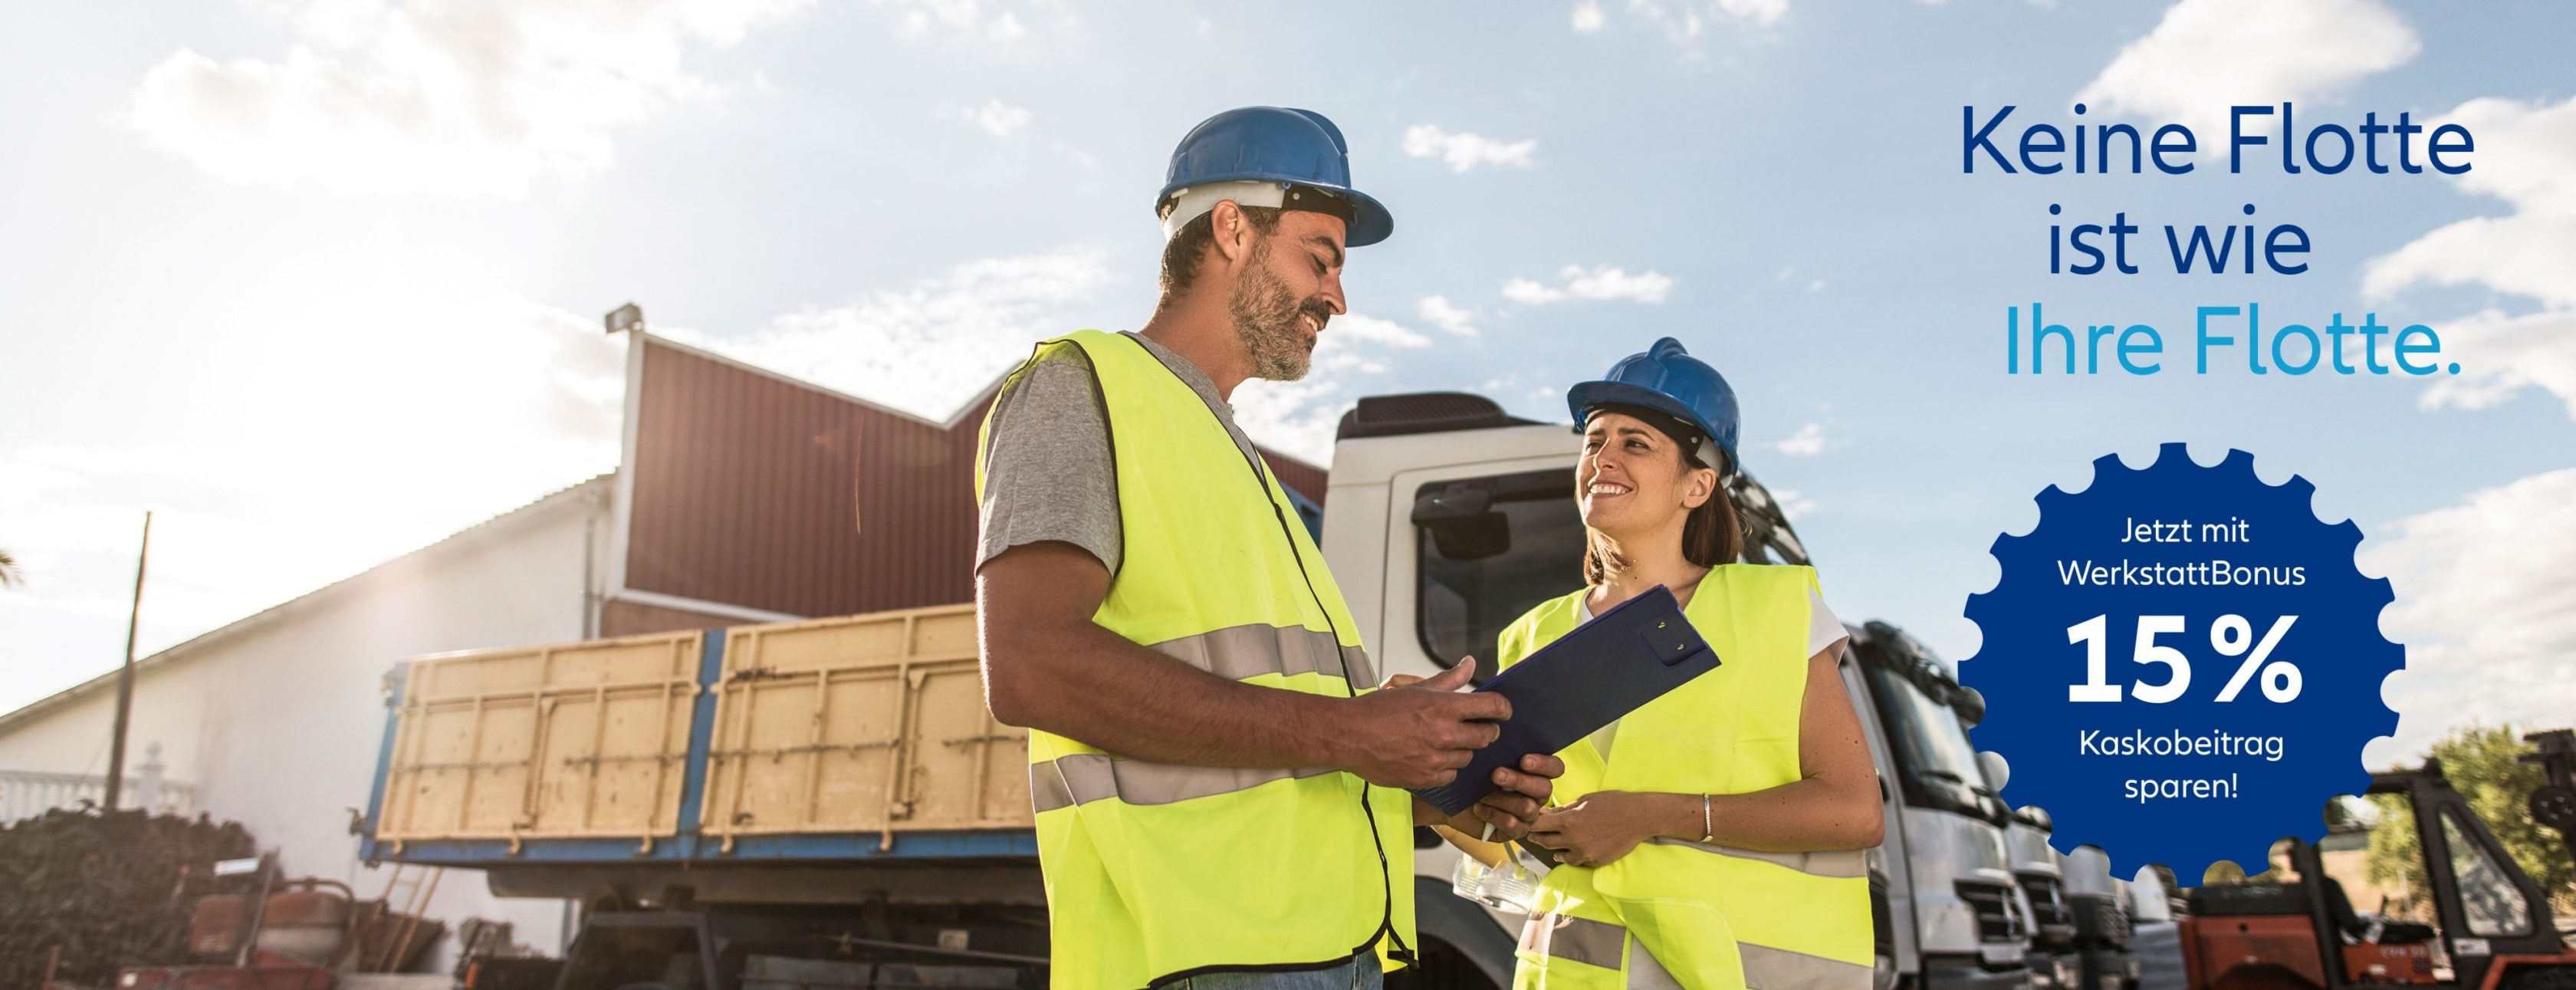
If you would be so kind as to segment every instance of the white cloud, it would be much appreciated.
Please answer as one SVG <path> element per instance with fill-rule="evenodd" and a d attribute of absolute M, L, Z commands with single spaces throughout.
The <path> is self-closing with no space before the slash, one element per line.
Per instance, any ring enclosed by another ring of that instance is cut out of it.
<path fill-rule="evenodd" d="M 1315 371 L 1305 380 L 1294 382 L 1250 380 L 1241 384 L 1230 399 L 1238 424 L 1260 445 L 1328 468 L 1332 457 L 1333 437 L 1342 415 L 1355 405 L 1358 393 L 1347 389 L 1340 379 L 1347 374 L 1370 372 L 1364 367 L 1327 368 L 1325 346 L 1319 343 Z"/>
<path fill-rule="evenodd" d="M 1797 457 L 1810 457 L 1819 455 L 1825 451 L 1842 445 L 1842 441 L 1827 435 L 1825 422 L 1812 421 L 1802 425 L 1796 433 L 1774 443 L 1775 450 L 1786 456 Z"/>
<path fill-rule="evenodd" d="M 224 342 L 193 362 L 137 361 L 120 372 L 134 377 L 103 388 L 145 408 L 91 410 L 82 443 L 25 442 L 0 451 L 0 515 L 29 575 L 27 586 L 0 596 L 0 626 L 21 633 L 9 658 L 0 662 L 0 710 L 11 709 L 111 667 L 122 647 L 141 516 L 156 514 L 139 649 L 147 654 L 350 575 L 617 464 L 625 340 L 603 334 L 597 319 L 482 288 L 433 265 L 399 269 L 353 258 L 310 265 L 302 298 L 243 318 L 216 302 L 192 332 Z"/>
<path fill-rule="evenodd" d="M 1110 281 L 1101 252 L 1077 247 L 1039 254 L 972 261 L 900 289 L 878 289 L 844 304 L 781 315 L 757 332 L 739 338 L 661 330 L 682 341 L 935 421 L 946 421 L 985 386 L 1026 357 L 1034 342 L 1072 329 L 1063 320 L 1065 308 L 1092 300 Z"/>
<path fill-rule="evenodd" d="M 2431 124 L 2458 123 L 2468 128 L 2476 142 L 2472 170 L 2453 179 L 2465 191 L 2498 197 L 2515 209 L 2509 216 L 2468 218 L 2436 229 L 2368 265 L 2363 284 L 2365 293 L 2379 298 L 2418 284 L 2482 284 L 2497 291 L 2531 297 L 2551 307 L 2576 307 L 2576 97 L 2553 106 L 2487 97 L 2465 103 Z"/>
<path fill-rule="evenodd" d="M 2576 680 L 2567 677 L 2566 657 L 2576 653 L 2576 578 L 2576 557 L 2533 548 L 2576 546 L 2576 468 L 2532 476 L 2468 495 L 2460 504 L 2398 520 L 2365 543 L 2358 560 L 2364 572 L 2387 575 L 2397 599 L 2381 616 L 2384 633 L 2408 647 L 2408 669 L 2387 681 L 2384 696 L 2402 716 L 2395 741 L 2374 746 L 2366 755 L 2373 766 L 2418 756 L 2433 739 L 2466 723 L 2562 726 L 2576 706 Z"/>
<path fill-rule="evenodd" d="M 1572 299 L 1599 300 L 1624 300 L 1642 303 L 1660 303 L 1665 301 L 1673 284 L 1673 279 L 1651 269 L 1632 276 L 1619 267 L 1599 265 L 1588 270 L 1578 265 L 1570 265 L 1560 271 L 1561 287 L 1551 287 L 1528 279 L 1514 278 L 1507 281 L 1500 292 L 1508 299 L 1526 305 L 1537 305 Z"/>
<path fill-rule="evenodd" d="M 1758 26 L 1770 26 L 1785 17 L 1790 6 L 1787 0 L 1629 0 L 1627 14 L 1637 21 L 1660 30 L 1676 43 L 1697 40 L 1712 21 L 1748 23 Z M 1583 13 L 1578 9 L 1576 23 L 1577 30 L 1592 30 L 1583 27 Z M 1597 16 L 1599 7 L 1592 8 Z"/>
<path fill-rule="evenodd" d="M 1462 173 L 1481 165 L 1509 165 L 1528 168 L 1536 143 L 1535 138 L 1509 142 L 1466 132 L 1447 132 L 1435 125 L 1423 124 L 1407 128 L 1402 145 L 1404 152 L 1410 157 L 1442 159 L 1455 173 Z"/>
<path fill-rule="evenodd" d="M 1347 314 L 1331 318 L 1319 341 L 1319 350 L 1327 343 L 1370 343 L 1410 348 L 1427 347 L 1431 342 L 1428 337 L 1390 321 L 1356 314 Z"/>
<path fill-rule="evenodd" d="M 2457 360 L 2463 372 L 2457 377 L 2438 375 L 2421 400 L 2426 408 L 2452 406 L 2473 409 L 2494 405 L 2527 387 L 2541 387 L 2567 403 L 2571 418 L 2576 418 L 2576 98 L 2555 105 L 2487 98 L 2470 101 L 2428 124 L 2458 123 L 2468 128 L 2476 139 L 2472 170 L 2452 178 L 2463 190 L 2497 197 L 2513 208 L 2508 215 L 2472 217 L 2440 227 L 2367 264 L 2362 282 L 2365 295 L 2384 300 L 2417 285 L 2473 285 L 2538 301 L 2540 309 L 2512 316 L 2495 307 L 2432 324 L 2442 334 L 2445 360 Z"/>
<path fill-rule="evenodd" d="M 1578 32 L 1587 33 L 1598 32 L 1603 26 L 1607 16 L 1597 0 L 1586 0 L 1574 9 L 1571 18 L 1572 27 Z"/>
<path fill-rule="evenodd" d="M 1419 300 L 1417 314 L 1420 319 L 1437 327 L 1450 334 L 1462 336 L 1478 336 L 1481 331 L 1471 322 L 1479 316 L 1477 310 L 1459 307 L 1449 302 L 1443 295 L 1424 296 Z"/>
<path fill-rule="evenodd" d="M 924 40 L 936 35 L 947 43 L 1012 43 L 1030 37 L 1033 32 L 1014 5 L 1001 2 L 986 3 L 981 0 L 894 0 L 894 5 L 906 8 L 902 21 L 902 33 L 909 39 Z M 1042 20 L 1055 30 L 1074 25 L 1076 18 L 1068 6 L 1055 0 L 1035 0 L 1015 6 L 1027 10 L 1031 19 Z"/>
<path fill-rule="evenodd" d="M 941 117 L 970 124 L 995 137 L 1006 138 L 1028 127 L 1034 120 L 1034 113 L 1027 108 L 1007 103 L 997 98 L 993 98 L 976 107 L 952 106 L 942 111 Z"/>
<path fill-rule="evenodd" d="M 1245 380 L 1230 398 L 1238 423 L 1259 443 L 1319 465 L 1330 465 L 1334 433 L 1342 414 L 1354 405 L 1358 396 L 1381 390 L 1361 378 L 1385 375 L 1390 369 L 1385 348 L 1419 349 L 1432 345 L 1430 337 L 1390 321 L 1358 314 L 1347 314 L 1331 319 L 1313 355 L 1310 374 L 1297 382 Z"/>
<path fill-rule="evenodd" d="M 1783 516 L 1793 523 L 1814 514 L 1819 508 L 1818 502 L 1804 495 L 1799 490 L 1782 489 L 1770 491 L 1773 501 L 1779 508 Z"/>
<path fill-rule="evenodd" d="M 2182 0 L 2168 9 L 2156 29 L 2123 49 L 2076 97 L 2095 119 L 2104 118 L 2107 111 L 2128 113 L 2156 123 L 2179 122 L 2191 128 L 2203 155 L 2224 156 L 2228 143 L 2228 107 L 2239 104 L 2264 105 L 2335 97 L 2361 79 L 2410 61 L 2422 48 L 2415 31 L 2382 0 L 2281 0 L 2252 4 L 2220 0 Z"/>
<path fill-rule="evenodd" d="M 2459 377 L 2437 376 L 2418 404 L 2427 410 L 2451 406 L 2474 410 L 2496 405 L 2527 387 L 2540 387 L 2564 401 L 2571 419 L 2576 419 L 2576 307 L 2509 316 L 2492 309 L 2441 323 L 2443 357 L 2462 365 Z"/>
<path fill-rule="evenodd" d="M 1547 287 L 1529 279 L 1514 278 L 1507 281 L 1501 289 L 1502 294 L 1509 300 L 1528 305 L 1537 305 L 1561 300 L 1567 297 L 1564 291 Z"/>
<path fill-rule="evenodd" d="M 730 48 L 754 28 L 778 21 L 805 5 L 806 0 L 641 0 L 629 3 L 306 0 L 270 5 L 287 16 L 291 44 L 283 58 L 223 60 L 183 48 L 147 71 L 120 116 L 146 142 L 225 180 L 365 193 L 522 196 L 540 178 L 578 179 L 609 167 L 615 159 L 612 135 L 680 104 L 710 99 L 725 89 L 687 66 L 694 50 Z"/>

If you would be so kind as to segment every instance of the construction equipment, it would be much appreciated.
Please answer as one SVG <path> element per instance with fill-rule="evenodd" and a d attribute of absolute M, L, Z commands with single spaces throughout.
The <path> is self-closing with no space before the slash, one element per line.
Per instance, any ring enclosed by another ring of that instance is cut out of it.
<path fill-rule="evenodd" d="M 332 990 L 335 968 L 354 944 L 350 898 L 345 884 L 315 879 L 284 880 L 280 876 L 275 851 L 253 858 L 213 863 L 215 876 L 256 874 L 258 887 L 251 896 L 211 895 L 198 900 L 190 927 L 188 950 L 193 957 L 225 961 L 168 966 L 130 966 L 119 970 L 116 985 L 121 990 Z M 322 888 L 338 887 L 342 893 L 335 896 Z"/>
<path fill-rule="evenodd" d="M 2181 921 L 2187 983 L 2191 990 L 2328 990 L 2391 985 L 2441 986 L 2470 990 L 2569 990 L 2576 987 L 2576 953 L 2555 926 L 2549 894 L 2524 873 L 2444 774 L 2437 759 L 2419 769 L 2375 774 L 2367 793 L 2402 796 L 2411 812 L 2436 925 L 2365 918 L 2356 913 L 2340 884 L 2324 872 L 2315 845 L 2287 839 L 2289 878 L 2265 874 L 2244 881 L 2200 887 L 2190 897 L 2191 916 Z M 2576 770 L 2576 733 L 2558 729 L 2527 736 L 2538 748 L 2522 760 L 2544 765 L 2551 781 L 2533 794 L 2534 816 L 2554 828 L 2576 853 L 2576 833 L 2540 809 L 2557 805 Z"/>

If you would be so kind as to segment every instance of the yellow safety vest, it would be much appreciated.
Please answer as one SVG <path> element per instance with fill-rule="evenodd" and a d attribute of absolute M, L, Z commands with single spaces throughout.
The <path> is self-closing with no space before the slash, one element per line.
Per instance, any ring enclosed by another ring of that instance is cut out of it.
<path fill-rule="evenodd" d="M 1864 851 L 1773 853 L 1659 837 L 1598 868 L 1561 867 L 1547 874 L 1519 946 L 1515 990 L 1582 988 L 1687 988 L 1691 990 L 1865 990 L 1872 985 L 1874 950 Z M 1567 771 L 1555 786 L 1556 804 L 1571 804 L 1593 791 L 1741 794 L 1800 780 L 1800 724 L 1806 684 L 1813 570 L 1805 567 L 1734 564 L 1714 567 L 1699 585 L 1684 613 L 1721 658 L 1721 666 L 1621 719 L 1607 760 L 1588 739 L 1561 752 Z M 1584 591 L 1543 603 L 1516 620 L 1500 637 L 1499 660 L 1507 667 L 1580 624 Z"/>
<path fill-rule="evenodd" d="M 1323 968 L 1375 947 L 1386 969 L 1414 942 L 1410 796 L 1334 769 L 1248 769 L 1175 765 L 1128 759 L 1050 732 L 1030 732 L 1031 785 L 1041 863 L 1050 907 L 1053 984 L 1058 987 L 1133 988 L 1207 971 Z M 1376 681 L 1345 602 L 1293 507 L 1266 467 L 1247 458 L 1202 399 L 1135 339 L 1119 334 L 1084 330 L 1038 347 L 1080 347 L 1094 369 L 1107 412 L 1123 528 L 1123 560 L 1093 621 L 1127 638 L 1205 671 L 1256 686 L 1339 697 L 1368 690 Z M 977 491 L 981 498 L 987 434 L 979 444 Z"/>

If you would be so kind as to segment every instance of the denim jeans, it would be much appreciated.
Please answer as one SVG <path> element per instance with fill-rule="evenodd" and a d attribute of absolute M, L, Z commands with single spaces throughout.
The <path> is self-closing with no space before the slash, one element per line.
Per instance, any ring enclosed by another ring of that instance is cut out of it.
<path fill-rule="evenodd" d="M 1362 951 L 1344 964 L 1324 969 L 1281 972 L 1224 972 L 1181 979 L 1156 985 L 1155 990 L 1383 990 L 1383 972 L 1375 951 Z"/>

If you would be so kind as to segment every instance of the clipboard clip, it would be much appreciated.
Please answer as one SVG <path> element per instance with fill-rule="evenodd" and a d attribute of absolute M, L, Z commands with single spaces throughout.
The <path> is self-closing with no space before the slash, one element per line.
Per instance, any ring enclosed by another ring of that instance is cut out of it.
<path fill-rule="evenodd" d="M 1692 626 L 1677 616 L 1667 616 L 1640 630 L 1639 635 L 1663 666 L 1670 667 L 1686 661 L 1709 648 Z"/>

